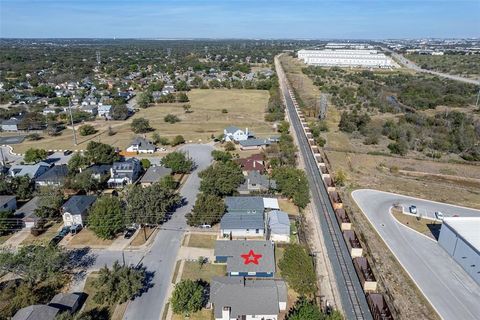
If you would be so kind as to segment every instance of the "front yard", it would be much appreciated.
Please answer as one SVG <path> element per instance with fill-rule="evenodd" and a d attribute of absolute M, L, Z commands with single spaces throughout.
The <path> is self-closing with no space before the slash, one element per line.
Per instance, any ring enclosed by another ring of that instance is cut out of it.
<path fill-rule="evenodd" d="M 188 247 L 195 247 L 200 248 L 213 249 L 215 246 L 215 244 L 217 237 L 216 235 L 201 234 L 191 233 L 189 236 L 188 243 L 185 245 Z"/>
<path fill-rule="evenodd" d="M 21 245 L 47 245 L 50 241 L 59 231 L 63 226 L 63 222 L 53 223 L 55 222 L 49 222 L 47 225 L 48 227 L 46 231 L 40 235 L 35 237 L 34 235 L 30 234 L 28 235 L 26 239 L 21 242 Z"/>
<path fill-rule="evenodd" d="M 224 276 L 226 273 L 226 265 L 223 265 L 207 263 L 200 267 L 200 264 L 196 261 L 185 261 L 185 262 L 181 278 L 182 280 L 187 279 L 194 280 L 201 279 L 205 281 L 210 282 L 213 276 Z"/>
<path fill-rule="evenodd" d="M 72 237 L 66 239 L 67 242 L 66 247 L 70 246 L 74 247 L 81 246 L 89 246 L 93 248 L 104 248 L 110 246 L 114 240 L 104 240 L 97 237 L 91 230 L 84 228 L 77 234 L 73 236 L 70 235 L 66 237 Z"/>

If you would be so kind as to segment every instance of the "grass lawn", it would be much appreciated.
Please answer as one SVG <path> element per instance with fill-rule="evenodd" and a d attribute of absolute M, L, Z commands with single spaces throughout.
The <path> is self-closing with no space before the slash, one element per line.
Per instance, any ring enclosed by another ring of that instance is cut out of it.
<path fill-rule="evenodd" d="M 299 214 L 299 210 L 297 206 L 292 202 L 287 199 L 278 199 L 280 210 L 281 210 L 289 214 L 290 215 L 297 215 Z"/>
<path fill-rule="evenodd" d="M 63 225 L 63 222 L 53 223 L 55 222 L 51 222 L 47 225 L 49 226 L 47 230 L 43 233 L 40 235 L 36 237 L 31 234 L 29 234 L 25 240 L 21 242 L 21 245 L 29 245 L 31 244 L 44 245 L 48 244 L 51 239 L 56 235 Z"/>
<path fill-rule="evenodd" d="M 6 242 L 13 234 L 13 233 L 9 234 L 0 236 L 0 245 Z"/>
<path fill-rule="evenodd" d="M 75 246 L 84 246 L 101 247 L 105 247 L 111 245 L 113 242 L 113 240 L 104 240 L 97 237 L 91 230 L 83 228 L 79 233 L 72 237 L 70 241 L 69 240 L 68 245 Z"/>
<path fill-rule="evenodd" d="M 211 309 L 204 309 L 192 314 L 188 317 L 186 317 L 182 315 L 173 314 L 172 319 L 173 320 L 181 320 L 185 319 L 194 320 L 212 320 L 214 319 L 213 314 L 213 310 Z"/>
<path fill-rule="evenodd" d="M 177 260 L 176 263 L 173 275 L 171 282 L 174 284 L 176 283 L 176 280 L 178 276 L 179 269 L 181 264 L 181 260 Z"/>
<path fill-rule="evenodd" d="M 210 282 L 213 276 L 224 276 L 226 273 L 226 265 L 220 265 L 207 263 L 200 268 L 199 264 L 195 261 L 185 261 L 184 267 L 181 279 L 189 279 L 194 280 L 201 279 Z"/>
<path fill-rule="evenodd" d="M 95 289 L 93 285 L 94 281 L 98 276 L 99 272 L 91 272 L 87 277 L 84 288 L 83 292 L 88 295 L 84 305 L 83 312 L 87 312 L 95 309 L 97 311 L 103 313 L 108 312 L 110 318 L 114 313 L 116 306 L 117 305 L 111 306 L 104 304 L 97 304 L 93 298 L 95 294 Z"/>
<path fill-rule="evenodd" d="M 441 222 L 435 222 L 431 220 L 427 219 L 417 219 L 416 217 L 402 213 L 400 210 L 393 209 L 392 212 L 393 216 L 401 223 L 406 226 L 418 232 L 433 238 L 435 237 L 432 233 L 432 228 L 438 231 L 441 225 Z"/>
<path fill-rule="evenodd" d="M 199 141 L 209 141 L 212 134 L 219 135 L 227 125 L 233 125 L 243 128 L 247 127 L 259 136 L 270 136 L 274 131 L 272 127 L 264 121 L 265 110 L 269 97 L 268 90 L 252 90 L 224 89 L 208 90 L 194 89 L 187 93 L 189 97 L 192 113 L 185 114 L 181 103 L 163 104 L 156 104 L 146 109 L 142 109 L 131 118 L 125 121 L 110 121 L 98 120 L 88 123 L 93 125 L 98 132 L 97 134 L 79 138 L 78 146 L 73 146 L 72 132 L 68 127 L 60 136 L 52 137 L 42 134 L 43 139 L 38 141 L 26 141 L 14 146 L 15 152 L 23 153 L 30 147 L 49 149 L 65 149 L 78 150 L 85 149 L 88 142 L 92 140 L 102 142 L 123 149 L 127 147 L 135 135 L 129 127 L 133 119 L 142 117 L 148 119 L 152 127 L 161 135 L 171 138 L 180 134 L 184 136 L 186 140 Z M 171 124 L 165 123 L 164 118 L 168 114 L 174 114 L 180 118 L 181 122 Z M 115 133 L 112 137 L 107 134 L 109 125 Z M 229 113 L 222 113 L 222 109 L 226 109 Z"/>
<path fill-rule="evenodd" d="M 286 248 L 280 247 L 277 245 L 276 244 L 274 251 L 275 249 L 275 258 L 277 274 L 279 274 L 280 270 L 278 266 L 279 262 L 283 257 L 285 249 Z"/>
<path fill-rule="evenodd" d="M 210 235 L 198 234 L 192 233 L 186 246 L 191 247 L 203 248 L 212 249 L 215 247 L 215 244 L 217 237 L 216 235 Z"/>
<path fill-rule="evenodd" d="M 146 227 L 145 230 L 140 230 L 132 241 L 131 240 L 130 246 L 138 246 L 142 245 L 147 241 L 148 241 L 153 234 L 153 237 L 156 233 L 155 231 L 158 229 L 151 227 Z M 146 233 L 146 238 L 148 239 L 145 239 L 145 235 Z"/>

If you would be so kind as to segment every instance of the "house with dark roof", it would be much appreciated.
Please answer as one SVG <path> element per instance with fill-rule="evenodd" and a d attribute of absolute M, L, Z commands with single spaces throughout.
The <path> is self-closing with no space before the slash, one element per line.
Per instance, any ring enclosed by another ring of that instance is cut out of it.
<path fill-rule="evenodd" d="M 35 164 L 19 165 L 15 165 L 11 166 L 8 172 L 8 175 L 12 177 L 16 177 L 27 176 L 31 179 L 35 179 L 41 175 L 49 170 L 50 170 L 50 164 L 44 162 L 40 162 Z"/>
<path fill-rule="evenodd" d="M 22 206 L 21 208 L 17 209 L 14 213 L 14 217 L 22 221 L 23 222 L 23 226 L 27 228 L 31 228 L 34 227 L 37 222 L 40 218 L 37 216 L 35 212 L 39 205 L 39 198 L 40 197 L 36 196 Z"/>
<path fill-rule="evenodd" d="M 276 181 L 268 176 L 261 173 L 257 171 L 249 171 L 245 179 L 244 183 L 239 186 L 238 190 L 240 194 L 247 194 L 253 191 L 260 192 L 267 192 L 271 190 L 276 190 Z"/>
<path fill-rule="evenodd" d="M 32 305 L 18 310 L 11 320 L 54 320 L 60 311 L 59 309 L 46 305 Z"/>
<path fill-rule="evenodd" d="M 0 211 L 8 211 L 12 212 L 16 210 L 17 209 L 17 205 L 16 196 L 10 195 L 1 195 L 0 198 Z"/>
<path fill-rule="evenodd" d="M 9 132 L 14 132 L 18 131 L 18 125 L 20 124 L 20 120 L 16 118 L 10 118 L 10 119 L 2 121 L 1 123 L 1 127 L 2 131 Z"/>
<path fill-rule="evenodd" d="M 82 298 L 81 294 L 75 293 L 58 293 L 53 297 L 48 305 L 56 308 L 63 312 L 67 312 L 71 314 L 75 313 L 79 308 L 82 300 Z"/>
<path fill-rule="evenodd" d="M 290 221 L 287 213 L 279 210 L 273 210 L 268 213 L 268 238 L 273 241 L 278 242 L 290 242 Z"/>
<path fill-rule="evenodd" d="M 110 176 L 110 172 L 112 167 L 112 165 L 108 164 L 96 164 L 84 169 L 92 174 L 91 175 L 92 179 L 94 179 L 98 181 L 102 181 L 105 177 Z"/>
<path fill-rule="evenodd" d="M 227 208 L 227 212 L 222 218 L 220 222 L 220 232 L 223 237 L 237 238 L 256 237 L 263 237 L 265 233 L 264 210 L 264 203 L 262 197 L 225 197 L 225 203 Z"/>
<path fill-rule="evenodd" d="M 140 181 L 142 187 L 146 187 L 150 186 L 155 183 L 160 181 L 163 178 L 172 174 L 172 170 L 173 169 L 162 166 L 153 166 L 149 167 Z"/>
<path fill-rule="evenodd" d="M 88 211 L 93 204 L 96 200 L 96 196 L 84 195 L 75 195 L 70 198 L 62 207 L 62 215 L 65 227 L 66 226 L 80 225 L 84 226 Z"/>
<path fill-rule="evenodd" d="M 261 154 L 254 154 L 246 158 L 241 158 L 234 161 L 239 164 L 241 168 L 244 175 L 246 175 L 251 171 L 257 171 L 263 174 L 265 171 L 265 165 L 264 156 Z"/>
<path fill-rule="evenodd" d="M 68 168 L 66 164 L 62 165 L 58 165 L 54 166 L 49 170 L 45 172 L 41 175 L 35 179 L 35 182 L 36 186 L 59 186 L 63 185 L 65 181 L 68 174 Z"/>
<path fill-rule="evenodd" d="M 134 183 L 140 176 L 142 170 L 141 165 L 139 160 L 135 158 L 130 158 L 124 161 L 114 162 L 112 166 L 110 174 L 110 179 L 106 182 L 110 188 L 121 188 L 128 184 Z"/>
<path fill-rule="evenodd" d="M 210 288 L 209 304 L 214 308 L 214 319 L 219 320 L 246 319 L 266 319 L 277 320 L 280 312 L 287 310 L 287 287 L 284 281 L 271 279 L 244 279 L 240 277 L 213 277 Z"/>
<path fill-rule="evenodd" d="M 218 240 L 215 245 L 214 254 L 216 263 L 227 263 L 227 274 L 230 276 L 255 277 L 273 277 L 275 273 L 275 266 L 274 245 L 272 241 L 258 240 Z"/>
<path fill-rule="evenodd" d="M 151 154 L 155 152 L 156 150 L 156 146 L 152 143 L 146 139 L 142 137 L 136 137 L 131 143 L 129 147 L 125 150 L 128 152 L 145 153 Z"/>
<path fill-rule="evenodd" d="M 265 148 L 267 146 L 271 144 L 271 141 L 269 139 L 265 139 L 253 138 L 255 139 L 250 139 L 239 141 L 241 151 L 242 150 L 253 150 Z"/>

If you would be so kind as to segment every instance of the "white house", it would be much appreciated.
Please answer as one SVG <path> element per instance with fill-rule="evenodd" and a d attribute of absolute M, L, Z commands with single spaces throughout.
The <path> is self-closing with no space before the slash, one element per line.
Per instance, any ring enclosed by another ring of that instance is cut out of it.
<path fill-rule="evenodd" d="M 68 200 L 62 207 L 62 215 L 65 227 L 66 226 L 80 225 L 84 226 L 89 209 L 96 200 L 96 196 L 82 195 L 75 195 Z"/>
<path fill-rule="evenodd" d="M 110 114 L 112 106 L 110 105 L 102 105 L 98 107 L 98 115 L 99 117 L 110 118 L 111 116 L 111 114 Z"/>
<path fill-rule="evenodd" d="M 268 227 L 269 237 L 271 241 L 278 242 L 290 242 L 290 221 L 287 213 L 282 211 L 277 210 L 273 210 L 268 213 Z"/>
<path fill-rule="evenodd" d="M 128 152 L 146 153 L 151 154 L 155 152 L 156 148 L 156 146 L 146 139 L 142 137 L 136 137 L 131 143 L 129 147 L 125 150 Z"/>
<path fill-rule="evenodd" d="M 246 130 L 244 131 L 239 128 L 234 126 L 230 126 L 224 129 L 224 137 L 225 141 L 243 141 L 248 139 L 249 135 L 248 128 L 244 129 Z"/>

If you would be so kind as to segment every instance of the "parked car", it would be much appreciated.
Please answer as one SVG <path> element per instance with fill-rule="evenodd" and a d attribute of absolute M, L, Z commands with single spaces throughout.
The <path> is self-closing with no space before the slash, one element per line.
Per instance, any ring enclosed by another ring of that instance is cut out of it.
<path fill-rule="evenodd" d="M 63 236 L 57 235 L 55 237 L 50 240 L 49 244 L 53 246 L 59 245 L 58 244 L 63 238 Z"/>
<path fill-rule="evenodd" d="M 130 228 L 126 230 L 124 234 L 124 238 L 126 239 L 130 239 L 134 234 L 136 230 L 131 228 Z"/>
<path fill-rule="evenodd" d="M 198 227 L 205 229 L 210 229 L 211 227 L 211 225 L 207 224 L 203 224 Z"/>
<path fill-rule="evenodd" d="M 82 225 L 76 224 L 78 225 L 73 225 L 70 230 L 70 233 L 74 235 L 81 231 L 82 229 Z"/>
<path fill-rule="evenodd" d="M 437 211 L 435 213 L 435 218 L 438 220 L 443 220 L 444 218 L 444 214 L 442 213 L 443 212 Z"/>
<path fill-rule="evenodd" d="M 411 205 L 409 208 L 409 212 L 413 214 L 417 214 L 417 207 L 415 205 Z"/>
<path fill-rule="evenodd" d="M 69 227 L 71 226 L 64 226 L 58 234 L 59 236 L 64 237 L 69 233 L 71 228 Z"/>

